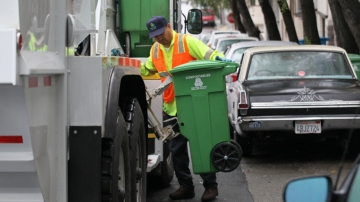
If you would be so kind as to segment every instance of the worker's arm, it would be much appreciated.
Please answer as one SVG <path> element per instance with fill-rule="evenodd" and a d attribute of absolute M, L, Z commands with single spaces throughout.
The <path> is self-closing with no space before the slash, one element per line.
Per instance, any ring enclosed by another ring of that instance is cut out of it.
<path fill-rule="evenodd" d="M 152 50 L 151 48 L 150 55 L 145 63 L 141 63 L 141 75 L 144 76 L 149 76 L 153 75 L 158 72 L 157 71 L 152 61 Z"/>
<path fill-rule="evenodd" d="M 189 48 L 190 55 L 199 60 L 216 60 L 216 56 L 223 57 L 224 57 L 224 55 L 216 50 L 211 49 L 211 48 L 206 45 L 200 40 L 196 38 L 191 35 L 187 35 L 186 37 L 186 41 L 187 45 Z"/>

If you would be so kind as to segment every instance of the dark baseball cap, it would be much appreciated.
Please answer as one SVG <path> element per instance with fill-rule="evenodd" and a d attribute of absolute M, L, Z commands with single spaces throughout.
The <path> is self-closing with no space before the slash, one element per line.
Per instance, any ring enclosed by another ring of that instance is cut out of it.
<path fill-rule="evenodd" d="M 150 36 L 149 37 L 149 38 L 153 38 L 153 37 L 161 34 L 165 31 L 164 30 L 168 23 L 166 19 L 162 16 L 153 16 L 146 24 L 146 25 L 149 31 Z"/>

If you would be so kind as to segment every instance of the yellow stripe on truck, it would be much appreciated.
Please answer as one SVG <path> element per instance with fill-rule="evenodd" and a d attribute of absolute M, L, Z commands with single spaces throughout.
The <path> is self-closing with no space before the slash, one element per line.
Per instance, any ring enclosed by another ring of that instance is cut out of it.
<path fill-rule="evenodd" d="M 156 138 L 156 135 L 153 133 L 149 133 L 148 136 L 148 138 Z"/>

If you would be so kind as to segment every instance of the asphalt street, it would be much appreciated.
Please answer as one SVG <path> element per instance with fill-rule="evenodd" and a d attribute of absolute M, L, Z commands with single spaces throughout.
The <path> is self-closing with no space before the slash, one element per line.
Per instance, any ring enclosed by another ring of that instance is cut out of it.
<path fill-rule="evenodd" d="M 244 174 L 239 166 L 237 169 L 229 173 L 225 173 L 221 172 L 217 173 L 217 178 L 219 195 L 213 202 L 252 202 L 254 201 L 247 187 L 247 182 Z M 156 182 L 149 182 L 148 187 L 148 191 L 147 202 L 151 202 L 174 201 L 168 197 L 170 193 L 176 191 L 179 187 L 175 176 L 169 187 L 165 188 L 159 188 L 156 186 Z M 193 174 L 193 180 L 195 188 L 195 198 L 187 200 L 176 200 L 182 202 L 199 202 L 204 191 L 201 176 Z"/>

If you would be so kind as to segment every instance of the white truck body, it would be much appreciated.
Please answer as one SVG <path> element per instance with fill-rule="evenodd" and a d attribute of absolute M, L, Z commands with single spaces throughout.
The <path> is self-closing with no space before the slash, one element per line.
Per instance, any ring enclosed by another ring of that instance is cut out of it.
<path fill-rule="evenodd" d="M 109 104 L 109 94 L 110 78 L 114 73 L 113 66 L 118 66 L 125 75 L 130 75 L 135 78 L 139 77 L 140 60 L 132 58 L 118 57 L 110 57 L 112 48 L 121 48 L 114 31 L 115 22 L 110 16 L 115 14 L 114 1 L 110 0 L 87 1 L 83 0 L 67 0 L 63 1 L 51 0 L 0 0 L 0 38 L 1 42 L 0 53 L 0 201 L 62 202 L 69 201 L 69 193 L 71 188 L 73 167 L 78 171 L 74 162 L 70 163 L 72 159 L 72 148 L 71 138 L 73 134 L 82 134 L 81 129 L 86 128 L 88 137 L 91 133 L 97 141 L 105 136 L 107 111 Z M 155 153 L 149 156 L 150 161 L 147 169 L 148 173 L 155 168 L 162 160 L 162 142 L 156 141 L 155 146 Z M 73 56 L 73 49 L 88 36 L 90 36 L 90 56 Z M 98 188 L 94 185 L 102 186 L 100 180 L 88 188 L 89 198 L 93 193 L 96 197 L 91 201 L 100 201 Z M 84 151 L 101 153 L 101 144 L 95 141 L 89 143 L 95 145 L 93 149 L 89 146 L 85 146 Z M 94 167 L 99 171 L 101 161 L 90 161 L 85 162 L 90 170 Z M 156 103 L 160 109 L 155 113 L 161 118 L 161 98 Z M 137 91 L 136 86 L 126 85 L 130 90 Z M 173 0 L 169 11 L 173 15 Z M 149 81 L 149 85 L 157 85 L 156 81 Z M 178 14 L 181 20 L 181 10 Z M 75 149 L 81 151 L 82 147 Z"/>

